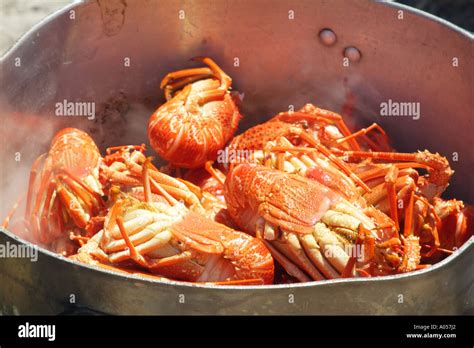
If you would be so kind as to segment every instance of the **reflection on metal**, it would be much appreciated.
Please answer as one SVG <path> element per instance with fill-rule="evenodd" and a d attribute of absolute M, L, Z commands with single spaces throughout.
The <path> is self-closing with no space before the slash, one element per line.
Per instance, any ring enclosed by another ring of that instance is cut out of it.
<path fill-rule="evenodd" d="M 337 40 L 337 37 L 335 33 L 330 29 L 324 29 L 320 31 L 319 35 L 321 42 L 327 46 L 331 46 L 335 44 Z"/>
<path fill-rule="evenodd" d="M 345 48 L 343 53 L 345 57 L 346 57 L 352 62 L 358 62 L 361 58 L 361 54 L 359 50 L 355 47 L 351 46 Z"/>

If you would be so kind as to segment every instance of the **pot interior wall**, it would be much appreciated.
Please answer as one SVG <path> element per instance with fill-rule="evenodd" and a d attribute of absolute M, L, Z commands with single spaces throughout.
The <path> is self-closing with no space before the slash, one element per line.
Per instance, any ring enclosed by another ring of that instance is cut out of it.
<path fill-rule="evenodd" d="M 464 33 L 403 9 L 403 19 L 399 19 L 399 9 L 390 5 L 363 1 L 228 1 L 212 0 L 207 2 L 189 1 L 162 1 L 132 2 L 101 1 L 74 5 L 39 25 L 2 59 L 0 79 L 1 135 L 1 216 L 5 215 L 17 197 L 26 190 L 29 170 L 34 159 L 47 148 L 53 134 L 62 127 L 73 126 L 89 131 L 102 150 L 111 145 L 147 142 L 146 129 L 149 115 L 163 100 L 158 82 L 167 72 L 196 65 L 189 58 L 204 55 L 213 57 L 233 79 L 233 88 L 243 95 L 241 109 L 245 117 L 241 124 L 242 130 L 294 105 L 296 109 L 309 102 L 345 114 L 349 123 L 365 126 L 375 121 L 385 127 L 398 150 L 413 151 L 427 149 L 447 156 L 456 172 L 448 194 L 474 203 L 472 140 L 472 93 L 473 71 L 467 63 L 472 60 L 468 48 L 472 44 Z M 420 117 L 380 117 L 380 104 L 389 100 L 420 103 Z M 55 105 L 64 101 L 95 102 L 96 118 L 55 116 Z M 343 52 L 346 46 L 356 46 L 361 52 L 361 60 L 344 67 Z M 337 34 L 337 42 L 329 47 L 322 44 L 317 33 L 329 27 Z M 459 64 L 453 67 L 454 57 Z"/>

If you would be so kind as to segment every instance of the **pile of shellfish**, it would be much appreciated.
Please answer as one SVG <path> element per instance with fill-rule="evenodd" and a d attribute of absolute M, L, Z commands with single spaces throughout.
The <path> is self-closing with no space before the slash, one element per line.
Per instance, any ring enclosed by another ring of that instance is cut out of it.
<path fill-rule="evenodd" d="M 102 155 L 92 137 L 82 130 L 71 128 L 61 129 L 52 140 L 49 151 L 35 161 L 31 170 L 24 218 L 29 240 L 62 254 L 78 262 L 148 277 L 203 283 L 246 285 L 300 282 L 346 277 L 369 277 L 408 272 L 427 267 L 452 253 L 473 235 L 474 209 L 459 200 L 441 198 L 453 174 L 447 158 L 427 150 L 410 153 L 396 152 L 383 128 L 375 123 L 365 128 L 350 130 L 342 115 L 308 104 L 296 111 L 284 112 L 235 136 L 241 116 L 235 94 L 230 92 L 232 79 L 210 58 L 196 58 L 204 66 L 170 73 L 161 82 L 166 100 L 150 117 L 147 134 L 152 150 L 141 144 L 110 147 Z M 147 154 L 151 150 L 168 164 L 158 168 Z M 13 215 L 13 210 L 3 223 L 6 228 Z"/>

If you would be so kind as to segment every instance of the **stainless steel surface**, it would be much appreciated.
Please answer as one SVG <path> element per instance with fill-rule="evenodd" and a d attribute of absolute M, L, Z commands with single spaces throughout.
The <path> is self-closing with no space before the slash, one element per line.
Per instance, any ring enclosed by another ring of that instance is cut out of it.
<path fill-rule="evenodd" d="M 90 131 L 102 149 L 115 143 L 143 143 L 149 113 L 162 101 L 158 88 L 160 79 L 166 72 L 187 66 L 190 56 L 210 55 L 234 78 L 234 89 L 246 95 L 241 106 L 245 117 L 241 125 L 242 130 L 294 105 L 296 109 L 308 101 L 339 112 L 348 99 L 353 103 L 353 117 L 363 125 L 376 121 L 386 128 L 399 150 L 408 151 L 427 148 L 448 156 L 456 172 L 448 194 L 474 203 L 472 139 L 472 94 L 473 70 L 467 63 L 473 59 L 472 38 L 465 32 L 444 22 L 397 5 L 360 1 L 214 1 L 103 1 L 72 5 L 43 21 L 18 42 L 0 61 L 0 108 L 2 112 L 0 160 L 2 164 L 0 214 L 4 216 L 22 189 L 26 188 L 29 168 L 36 157 L 45 151 L 53 133 L 63 126 L 75 126 Z M 413 313 L 455 314 L 473 311 L 473 239 L 458 252 L 432 269 L 401 276 L 367 280 L 342 280 L 297 285 L 239 289 L 193 286 L 127 278 L 73 264 L 45 251 L 37 262 L 21 259 L 0 259 L 0 300 L 5 312 L 12 312 L 14 305 L 19 313 L 60 313 L 70 293 L 75 294 L 77 303 L 106 313 L 235 313 L 308 313 Z M 94 101 L 98 106 L 95 120 L 54 116 L 54 104 L 64 101 Z M 405 117 L 379 117 L 380 103 L 388 100 L 421 102 L 420 120 Z M 345 68 L 343 52 L 349 46 L 358 47 L 361 59 Z M 334 30 L 338 40 L 331 46 L 325 46 L 318 37 L 323 28 Z M 2 244 L 13 237 L 3 230 L 0 235 Z M 179 303 L 179 294 L 185 294 L 185 304 Z M 290 293 L 296 297 L 293 304 L 288 302 Z M 404 11 L 403 20 L 398 19 L 399 9 Z M 460 62 L 456 68 L 452 64 L 454 57 Z M 398 304 L 399 295 L 403 295 L 404 303 Z M 289 11 L 293 11 L 295 19 L 289 19 Z M 239 67 L 234 66 L 235 57 L 239 59 Z M 131 66 L 123 66 L 128 57 Z"/>
<path fill-rule="evenodd" d="M 90 308 L 96 311 L 113 314 L 177 314 L 371 314 L 474 314 L 472 275 L 474 271 L 473 255 L 474 249 L 474 240 L 472 237 L 457 253 L 428 269 L 409 274 L 379 278 L 335 280 L 300 284 L 241 287 L 237 286 L 208 286 L 177 282 L 164 283 L 133 276 L 126 276 L 77 264 L 45 250 L 40 250 L 37 262 L 26 259 L 8 259 L 0 269 L 0 299 L 3 314 L 58 314 L 71 307 L 70 298 L 74 294 L 75 306 Z M 4 231 L 0 235 L 0 243 L 24 243 L 11 233 Z"/>

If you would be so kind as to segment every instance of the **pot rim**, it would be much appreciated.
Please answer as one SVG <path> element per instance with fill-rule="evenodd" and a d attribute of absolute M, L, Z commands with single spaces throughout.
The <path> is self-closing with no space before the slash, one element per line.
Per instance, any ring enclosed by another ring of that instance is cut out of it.
<path fill-rule="evenodd" d="M 9 58 L 9 57 L 15 50 L 26 42 L 28 37 L 46 24 L 52 21 L 62 14 L 81 5 L 85 5 L 93 2 L 86 0 L 75 0 L 74 2 L 59 9 L 48 15 L 35 24 L 14 43 L 0 58 L 0 65 Z M 369 0 L 375 3 L 386 6 L 407 11 L 414 14 L 432 21 L 436 22 L 469 39 L 474 41 L 474 34 L 442 18 L 436 16 L 432 14 L 410 6 L 390 1 L 385 1 Z"/>
<path fill-rule="evenodd" d="M 239 290 L 243 289 L 256 290 L 289 289 L 322 286 L 329 286 L 340 283 L 381 282 L 386 282 L 411 277 L 415 277 L 425 275 L 429 273 L 437 271 L 464 253 L 473 252 L 474 248 L 474 236 L 468 240 L 454 253 L 443 260 L 427 268 L 407 273 L 368 278 L 350 278 L 313 281 L 302 283 L 260 285 L 223 285 L 201 284 L 172 280 L 156 280 L 136 275 L 111 271 L 78 262 L 73 261 L 39 246 L 22 239 L 6 229 L 0 227 L 0 232 L 17 242 L 32 248 L 38 249 L 41 254 L 57 259 L 58 261 L 67 262 L 73 265 L 91 270 L 102 272 L 110 276 L 116 276 L 149 284 L 154 284 L 178 286 L 189 288 L 218 289 L 227 290 Z M 15 42 L 0 58 L 0 65 L 6 62 L 14 53 L 21 46 L 28 43 L 28 38 L 45 25 L 51 22 L 61 15 L 81 5 L 87 5 L 93 2 L 86 0 L 78 0 L 57 10 L 47 16 L 34 25 Z M 472 41 L 474 38 L 474 34 L 448 21 L 418 9 L 402 4 L 391 2 L 371 0 L 372 2 L 389 7 L 406 11 L 416 15 L 420 16 L 444 26 L 462 36 Z"/>
<path fill-rule="evenodd" d="M 122 277 L 128 280 L 137 281 L 149 284 L 153 284 L 177 286 L 188 288 L 211 289 L 234 290 L 240 290 L 244 289 L 253 290 L 291 289 L 298 288 L 329 286 L 341 283 L 388 282 L 401 279 L 423 276 L 437 271 L 461 256 L 462 254 L 474 251 L 474 236 L 469 239 L 459 248 L 455 252 L 444 259 L 427 268 L 400 274 L 375 277 L 362 278 L 343 278 L 314 281 L 299 283 L 281 284 L 259 285 L 220 285 L 196 283 L 174 280 L 166 280 L 154 279 L 133 274 L 125 274 L 121 272 L 109 270 L 79 262 L 73 261 L 65 257 L 23 239 L 0 226 L 0 232 L 17 242 L 30 248 L 37 249 L 41 254 L 56 259 L 60 262 L 66 262 L 74 266 L 86 268 L 86 269 L 100 272 L 109 276 Z"/>

